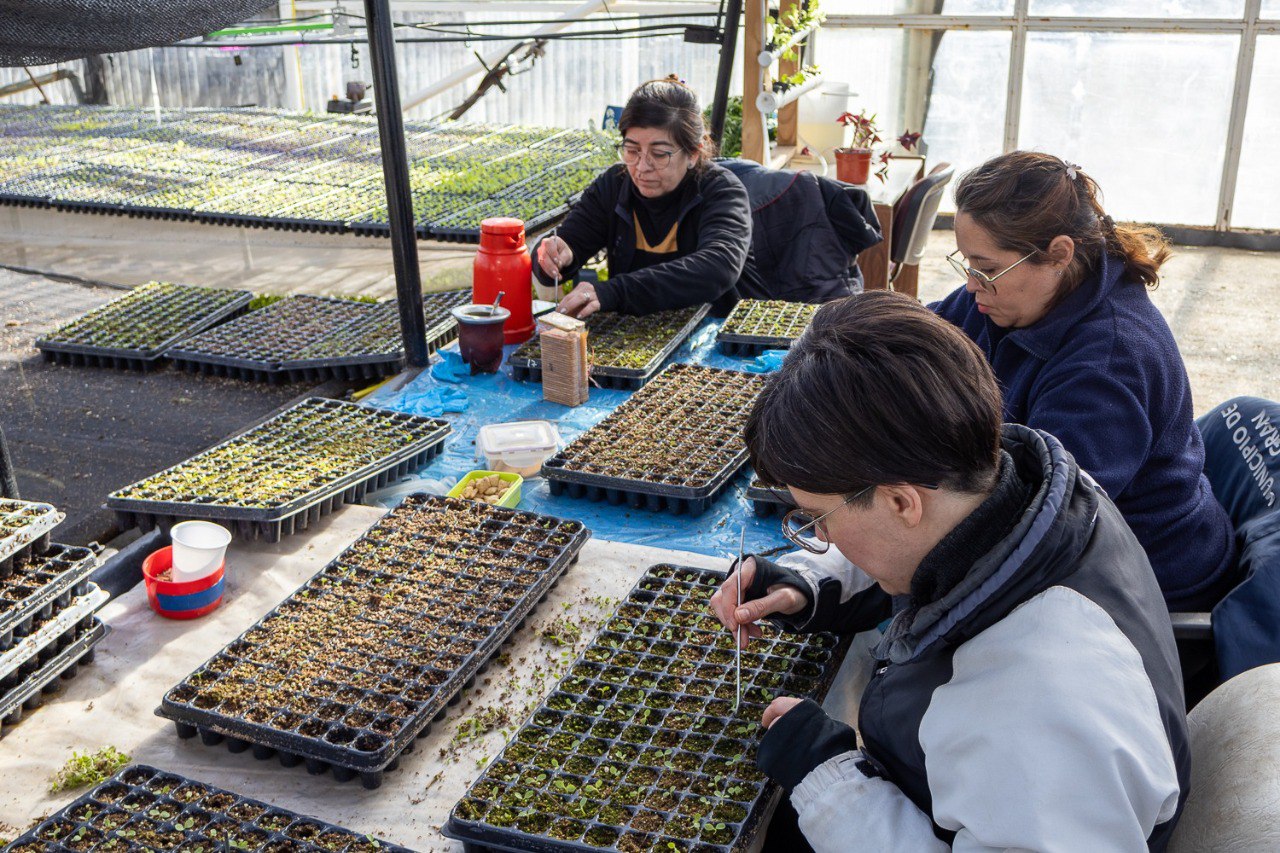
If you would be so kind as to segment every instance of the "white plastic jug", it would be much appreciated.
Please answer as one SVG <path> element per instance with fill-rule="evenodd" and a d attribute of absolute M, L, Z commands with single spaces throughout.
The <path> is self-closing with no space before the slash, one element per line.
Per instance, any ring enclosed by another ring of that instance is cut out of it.
<path fill-rule="evenodd" d="M 231 533 L 225 528 L 210 521 L 194 520 L 179 523 L 171 528 L 172 548 L 172 581 L 177 582 L 194 581 L 211 574 L 223 563 L 226 549 L 232 538 Z"/>

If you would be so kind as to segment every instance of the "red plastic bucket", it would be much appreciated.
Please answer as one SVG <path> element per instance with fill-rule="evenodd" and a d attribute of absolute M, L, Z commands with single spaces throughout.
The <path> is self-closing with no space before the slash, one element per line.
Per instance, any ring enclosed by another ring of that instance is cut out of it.
<path fill-rule="evenodd" d="M 202 616 L 217 608 L 221 603 L 224 590 L 225 561 L 210 575 L 191 582 L 176 582 L 160 579 L 160 575 L 172 568 L 172 546 L 166 546 L 150 554 L 143 562 L 142 569 L 149 604 L 156 613 L 169 619 L 190 619 Z"/>

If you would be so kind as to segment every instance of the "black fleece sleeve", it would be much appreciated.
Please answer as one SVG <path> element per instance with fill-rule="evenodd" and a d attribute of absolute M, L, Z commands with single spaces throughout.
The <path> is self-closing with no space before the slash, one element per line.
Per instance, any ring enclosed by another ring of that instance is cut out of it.
<path fill-rule="evenodd" d="M 609 280 L 595 286 L 602 310 L 631 314 L 644 314 L 714 302 L 736 284 L 742 273 L 751 243 L 751 215 L 747 192 L 739 180 L 726 170 L 721 170 L 706 180 L 700 190 L 702 197 L 697 247 L 689 254 L 642 269 L 619 274 L 611 270 Z"/>
<path fill-rule="evenodd" d="M 604 247 L 608 239 L 608 221 L 613 214 L 614 198 L 606 198 L 606 187 L 609 183 L 606 170 L 589 185 L 562 223 L 557 227 L 556 235 L 565 241 L 573 252 L 573 263 L 561 271 L 561 281 L 571 278 L 577 274 L 581 266 Z M 546 235 L 533 246 L 533 273 L 544 286 L 554 286 L 554 280 L 543 272 L 538 261 L 538 250 Z"/>
<path fill-rule="evenodd" d="M 802 782 L 807 775 L 820 765 L 838 755 L 857 749 L 856 734 L 854 729 L 829 717 L 817 703 L 810 699 L 806 699 L 774 722 L 764 735 L 757 752 L 757 766 L 789 792 Z"/>
<path fill-rule="evenodd" d="M 817 597 L 815 601 L 812 587 L 800 573 L 793 569 L 753 554 L 756 568 L 752 584 L 743 591 L 744 602 L 765 596 L 770 586 L 785 584 L 800 590 L 806 598 L 806 608 L 795 614 L 770 616 L 769 621 L 781 628 L 804 633 L 829 632 L 848 634 L 870 629 L 892 614 L 892 598 L 877 585 L 873 585 L 850 596 L 847 601 L 842 601 L 843 589 L 836 578 L 825 577 L 817 579 Z"/>

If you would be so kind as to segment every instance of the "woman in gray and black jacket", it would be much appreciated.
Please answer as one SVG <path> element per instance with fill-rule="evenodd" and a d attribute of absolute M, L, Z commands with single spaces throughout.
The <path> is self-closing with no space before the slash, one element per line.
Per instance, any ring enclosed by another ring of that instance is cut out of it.
<path fill-rule="evenodd" d="M 797 631 L 861 631 L 893 616 L 875 653 L 877 668 L 861 699 L 857 733 L 810 701 L 779 697 L 766 711 L 758 764 L 789 791 L 803 832 L 816 851 L 1164 850 L 1188 792 L 1189 764 L 1181 679 L 1167 611 L 1146 555 L 1112 503 L 1051 434 L 1000 422 L 1001 398 L 987 361 L 970 339 L 914 301 L 893 293 L 870 293 L 832 303 L 820 310 L 756 405 L 745 432 L 756 471 L 766 481 L 787 486 L 800 509 L 788 515 L 783 528 L 804 549 L 774 562 L 752 557 L 742 565 L 745 605 L 735 608 L 732 581 L 713 596 L 712 607 L 728 629 L 757 633 L 765 617 Z"/>

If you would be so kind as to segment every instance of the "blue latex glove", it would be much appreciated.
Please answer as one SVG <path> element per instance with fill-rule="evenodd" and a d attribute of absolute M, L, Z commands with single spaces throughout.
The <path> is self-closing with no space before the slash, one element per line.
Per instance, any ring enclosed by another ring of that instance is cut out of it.
<path fill-rule="evenodd" d="M 440 358 L 430 369 L 430 373 L 433 378 L 441 381 L 455 384 L 470 376 L 470 368 L 463 361 L 459 352 L 453 348 L 444 348 L 437 351 Z"/>
<path fill-rule="evenodd" d="M 744 365 L 744 370 L 755 373 L 765 373 L 772 372 L 780 368 L 787 354 L 787 350 L 767 350 Z"/>
<path fill-rule="evenodd" d="M 467 395 L 462 389 L 446 386 L 434 385 L 422 390 L 403 393 L 400 398 L 389 402 L 386 407 L 412 414 L 429 417 L 439 417 L 446 412 L 460 413 L 468 409 L 469 401 Z"/>

